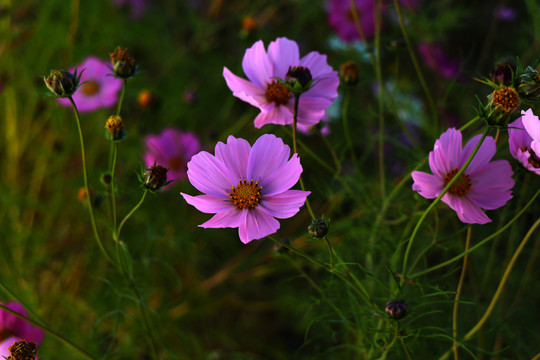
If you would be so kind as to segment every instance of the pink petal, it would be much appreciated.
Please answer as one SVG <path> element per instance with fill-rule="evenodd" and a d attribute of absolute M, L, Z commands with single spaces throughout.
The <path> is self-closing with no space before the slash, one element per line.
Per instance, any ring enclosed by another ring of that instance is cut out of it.
<path fill-rule="evenodd" d="M 244 219 L 246 210 L 242 211 L 234 207 L 231 208 L 231 209 L 217 213 L 217 214 L 207 221 L 199 226 L 205 228 L 234 228 L 240 226 L 244 222 L 243 219 Z"/>
<path fill-rule="evenodd" d="M 439 177 L 443 178 L 449 171 L 459 167 L 459 156 L 461 152 L 462 144 L 462 139 L 461 132 L 453 128 L 450 128 L 435 141 L 434 149 L 429 153 L 429 162 L 430 168 L 433 174 L 437 174 Z"/>
<path fill-rule="evenodd" d="M 299 51 L 298 46 L 295 41 L 290 40 L 286 38 L 278 38 L 269 44 L 268 51 L 268 56 L 273 65 L 273 75 L 284 80 L 290 66 L 295 66 L 299 65 Z"/>
<path fill-rule="evenodd" d="M 257 107 L 266 106 L 268 102 L 265 97 L 266 88 L 266 84 L 262 87 L 256 85 L 250 82 L 235 75 L 228 69 L 224 66 L 223 75 L 229 88 L 233 91 L 233 95 L 246 102 L 252 105 Z"/>
<path fill-rule="evenodd" d="M 447 193 L 440 199 L 450 206 L 456 213 L 461 221 L 465 223 L 474 223 L 483 224 L 491 221 L 480 208 L 479 206 L 475 204 L 468 200 L 466 196 L 461 196 L 461 197 Z"/>
<path fill-rule="evenodd" d="M 247 171 L 247 180 L 258 180 L 261 186 L 267 186 L 267 178 L 274 175 L 273 173 L 284 165 L 288 160 L 290 154 L 290 150 L 289 146 L 285 145 L 281 139 L 272 134 L 265 134 L 258 138 L 254 144 L 251 150 L 248 162 Z"/>
<path fill-rule="evenodd" d="M 192 157 L 191 161 L 187 163 L 188 169 L 187 174 L 190 182 L 201 192 L 218 197 L 228 197 L 232 187 L 237 184 L 238 180 L 230 170 L 220 161 L 206 151 L 203 151 Z"/>
<path fill-rule="evenodd" d="M 245 244 L 253 240 L 262 238 L 266 236 L 274 233 L 279 229 L 280 225 L 278 221 L 260 207 L 256 207 L 245 212 L 245 216 L 244 220 L 239 227 L 239 236 L 241 241 Z"/>
<path fill-rule="evenodd" d="M 510 151 L 513 157 L 517 159 L 518 157 L 518 153 L 522 147 L 529 147 L 533 139 L 532 139 L 528 133 L 524 128 L 521 117 L 510 124 L 509 125 L 508 131 L 509 139 L 508 138 L 509 143 Z"/>
<path fill-rule="evenodd" d="M 512 198 L 512 194 L 511 190 L 497 190 L 481 188 L 473 188 L 467 193 L 467 197 L 475 204 L 481 208 L 489 210 L 496 209 L 503 206 Z"/>
<path fill-rule="evenodd" d="M 292 124 L 293 120 L 293 116 L 289 109 L 285 106 L 281 105 L 276 106 L 272 103 L 272 107 L 270 111 L 267 112 L 263 111 L 257 116 L 254 121 L 254 125 L 256 128 L 260 128 L 265 125 L 270 123 L 277 124 L 281 125 Z"/>
<path fill-rule="evenodd" d="M 244 72 L 250 81 L 252 82 L 260 88 L 266 89 L 267 83 L 270 82 L 274 75 L 273 66 L 269 59 L 264 47 L 263 42 L 259 39 L 251 48 L 247 49 L 243 59 L 243 63 L 242 64 Z"/>
<path fill-rule="evenodd" d="M 487 136 L 484 140 L 475 156 L 467 168 L 466 173 L 474 173 L 476 168 L 481 167 L 488 163 L 494 155 L 496 151 L 496 147 L 494 139 L 490 136 Z M 460 161 L 460 166 L 462 166 L 466 161 L 472 153 L 482 135 L 479 134 L 470 139 L 467 143 L 461 154 Z"/>
<path fill-rule="evenodd" d="M 259 206 L 260 206 L 271 215 L 274 217 L 283 219 L 291 217 L 299 211 L 300 207 L 304 205 L 307 197 L 311 192 L 298 190 L 288 190 L 280 194 L 268 196 L 264 196 Z"/>
<path fill-rule="evenodd" d="M 290 160 L 283 164 L 275 168 L 275 170 L 260 177 L 259 183 L 262 188 L 262 196 L 279 194 L 285 192 L 297 183 L 303 170 L 298 157 L 298 154 L 293 154 Z"/>
<path fill-rule="evenodd" d="M 474 172 L 470 173 L 472 183 L 474 188 L 494 189 L 507 190 L 511 189 L 514 185 L 514 181 L 512 178 L 513 172 L 509 162 L 505 160 L 497 160 L 488 163 L 481 167 L 477 168 Z"/>
<path fill-rule="evenodd" d="M 533 140 L 540 141 L 540 122 L 537 116 L 533 114 L 532 109 L 528 109 L 527 111 L 523 111 L 521 112 L 523 116 L 521 117 L 523 125 L 530 136 Z"/>
<path fill-rule="evenodd" d="M 193 196 L 183 193 L 179 193 L 183 196 L 187 203 L 193 206 L 198 210 L 205 213 L 217 213 L 225 211 L 231 209 L 233 206 L 229 198 L 220 197 L 216 197 L 209 195 L 203 195 Z"/>
<path fill-rule="evenodd" d="M 215 157 L 219 160 L 230 170 L 237 180 L 245 179 L 247 175 L 247 166 L 249 155 L 251 148 L 250 144 L 245 140 L 240 138 L 238 139 L 230 135 L 227 140 L 227 145 L 220 142 L 216 145 L 215 152 Z"/>
<path fill-rule="evenodd" d="M 332 67 L 328 65 L 327 60 L 327 56 L 319 53 L 315 51 L 309 53 L 305 56 L 300 59 L 300 65 L 308 68 L 310 71 L 313 77 L 317 77 L 321 75 L 321 74 L 325 74 L 333 71 Z"/>
<path fill-rule="evenodd" d="M 418 192 L 422 197 L 429 199 L 436 198 L 440 194 L 443 189 L 443 183 L 442 179 L 436 176 L 422 172 L 418 171 L 414 171 L 411 175 L 414 182 L 412 188 L 413 190 Z"/>
<path fill-rule="evenodd" d="M 314 81 L 313 87 L 306 92 L 300 99 L 307 97 L 324 98 L 332 101 L 337 98 L 338 94 L 337 89 L 339 85 L 339 79 L 337 71 L 333 71 L 326 73 L 322 74 L 319 78 Z"/>

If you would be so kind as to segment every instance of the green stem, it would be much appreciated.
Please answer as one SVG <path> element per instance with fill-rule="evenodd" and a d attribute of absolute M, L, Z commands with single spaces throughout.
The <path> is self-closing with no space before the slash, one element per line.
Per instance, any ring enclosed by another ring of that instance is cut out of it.
<path fill-rule="evenodd" d="M 94 214 L 94 212 L 88 181 L 85 150 L 85 149 L 83 136 L 80 121 L 79 113 L 76 105 L 72 97 L 68 97 L 72 105 L 75 115 L 78 131 L 81 149 L 81 154 L 83 171 L 83 175 L 85 188 L 87 195 L 87 203 L 89 210 L 90 218 L 93 231 L 95 238 L 100 249 L 103 254 L 111 263 L 115 264 L 114 260 L 111 257 L 106 250 L 101 240 L 98 232 Z"/>
<path fill-rule="evenodd" d="M 459 345 L 457 340 L 458 336 L 458 307 L 465 276 L 468 263 L 468 256 L 465 256 L 463 262 L 462 269 L 455 296 L 452 321 L 453 335 L 454 341 L 453 346 L 454 356 L 455 360 L 458 360 L 458 349 Z M 471 239 L 472 227 L 469 225 L 468 227 L 465 247 L 465 251 L 469 249 Z"/>
<path fill-rule="evenodd" d="M 117 210 L 116 206 L 117 206 L 115 183 L 115 169 L 117 158 L 118 142 L 113 141 L 113 158 L 112 162 L 110 176 L 111 174 L 111 203 L 113 223 L 113 233 L 116 233 L 117 229 Z"/>
<path fill-rule="evenodd" d="M 4 305 L 0 303 L 0 309 L 13 315 L 33 325 L 38 327 L 54 337 L 61 342 L 71 348 L 75 350 L 80 354 L 86 358 L 86 359 L 95 360 L 95 358 L 80 347 L 64 337 L 58 333 L 54 331 L 44 324 L 42 321 L 38 322 L 32 319 L 18 313 L 12 310 Z"/>
<path fill-rule="evenodd" d="M 329 240 L 327 236 L 324 236 L 324 239 L 329 251 L 330 261 L 331 267 L 330 267 L 333 272 L 334 269 L 334 260 L 333 249 Z"/>
<path fill-rule="evenodd" d="M 348 117 L 348 110 L 351 96 L 349 86 L 345 90 L 345 97 L 343 102 L 342 111 L 343 128 L 345 136 L 350 153 L 353 164 L 356 170 L 357 165 L 357 161 L 352 141 L 351 134 L 349 130 Z"/>
<path fill-rule="evenodd" d="M 119 116 L 120 116 L 121 111 L 124 100 L 127 87 L 127 79 L 123 78 L 123 84 L 119 101 L 117 107 L 116 115 Z"/>
<path fill-rule="evenodd" d="M 413 242 L 420 227 L 427 216 L 439 201 L 455 182 L 459 179 L 461 175 L 466 169 L 478 151 L 489 131 L 491 127 L 486 127 L 481 137 L 473 151 L 467 160 L 457 173 L 448 183 L 439 195 L 430 205 L 424 212 L 417 223 L 409 240 L 404 257 L 403 263 L 401 283 L 403 283 L 407 277 L 407 265 L 408 259 L 412 246 Z"/>
<path fill-rule="evenodd" d="M 405 41 L 414 67 L 421 85 L 428 101 L 431 109 L 433 119 L 433 134 L 436 135 L 439 131 L 438 114 L 436 106 L 430 91 L 426 83 L 418 62 L 409 37 L 405 26 L 403 17 L 400 6 L 398 0 L 394 0 L 394 4 L 398 18 L 401 30 Z"/>
<path fill-rule="evenodd" d="M 142 204 L 144 202 L 146 195 L 148 191 L 146 190 L 145 190 L 139 202 L 135 206 L 124 218 L 121 222 L 118 228 L 117 234 L 116 236 L 119 240 L 121 231 L 125 223 Z"/>
<path fill-rule="evenodd" d="M 471 247 L 469 250 L 465 251 L 451 259 L 427 269 L 413 274 L 408 277 L 408 279 L 413 279 L 431 272 L 451 264 L 480 247 L 490 240 L 498 236 L 513 224 L 532 204 L 540 194 L 540 190 L 538 190 L 528 203 L 517 213 L 515 217 L 510 220 L 507 224 L 491 235 L 485 238 L 477 244 Z"/>

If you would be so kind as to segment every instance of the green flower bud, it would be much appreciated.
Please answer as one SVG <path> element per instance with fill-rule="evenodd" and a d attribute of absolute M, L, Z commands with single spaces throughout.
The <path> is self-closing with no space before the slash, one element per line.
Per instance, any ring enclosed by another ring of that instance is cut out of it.
<path fill-rule="evenodd" d="M 167 173 L 169 169 L 163 167 L 159 165 L 154 164 L 154 165 L 146 169 L 145 170 L 140 178 L 144 186 L 151 191 L 155 191 L 160 190 L 164 186 L 170 183 L 172 181 L 167 181 Z"/>
<path fill-rule="evenodd" d="M 78 78 L 76 72 L 73 74 L 64 70 L 51 70 L 50 75 L 43 78 L 45 83 L 47 87 L 55 96 L 60 97 L 68 97 L 74 94 L 79 86 L 80 76 Z"/>
<path fill-rule="evenodd" d="M 107 130 L 108 138 L 113 141 L 120 141 L 125 137 L 124 124 L 123 120 L 120 116 L 112 115 L 114 116 L 110 116 L 105 126 Z"/>
<path fill-rule="evenodd" d="M 503 127 L 507 126 L 509 122 L 513 120 L 513 116 L 517 113 L 520 107 L 520 99 L 518 94 L 513 87 L 504 87 L 506 88 L 501 88 L 494 91 L 488 96 L 488 104 L 479 110 L 480 116 L 484 118 L 488 125 L 492 126 Z"/>
<path fill-rule="evenodd" d="M 322 219 L 317 219 L 312 222 L 308 227 L 308 233 L 312 236 L 318 238 L 324 238 L 328 232 L 328 226 L 324 220 Z"/>
<path fill-rule="evenodd" d="M 348 61 L 348 62 L 343 63 L 340 68 L 340 74 L 343 81 L 346 85 L 348 85 L 352 86 L 357 84 L 358 83 L 359 75 L 359 71 L 360 71 L 359 67 L 356 63 L 352 61 Z"/>
<path fill-rule="evenodd" d="M 288 86 L 291 92 L 298 94 L 305 92 L 311 88 L 313 80 L 312 74 L 308 68 L 301 66 L 290 66 L 287 73 L 285 78 L 285 82 Z"/>
<path fill-rule="evenodd" d="M 527 102 L 536 102 L 540 96 L 540 75 L 538 71 L 529 65 L 524 71 L 519 74 L 515 80 L 515 85 L 520 97 Z"/>
<path fill-rule="evenodd" d="M 112 63 L 115 76 L 122 78 L 129 78 L 135 75 L 136 69 L 136 65 L 134 60 L 127 50 L 127 48 L 121 48 L 119 45 L 110 55 L 111 63 Z"/>
<path fill-rule="evenodd" d="M 398 320 L 402 318 L 406 315 L 408 308 L 407 303 L 403 300 L 391 300 L 386 303 L 385 310 L 388 315 L 394 320 Z"/>

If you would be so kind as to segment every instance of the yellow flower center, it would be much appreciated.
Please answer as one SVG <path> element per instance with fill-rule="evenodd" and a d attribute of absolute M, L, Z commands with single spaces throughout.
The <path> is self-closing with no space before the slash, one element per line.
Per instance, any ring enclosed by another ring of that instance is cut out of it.
<path fill-rule="evenodd" d="M 456 181 L 452 185 L 448 191 L 451 194 L 459 196 L 462 196 L 468 193 L 472 185 L 471 179 L 468 174 L 462 173 Z M 459 170 L 460 169 L 456 168 L 447 173 L 444 179 L 444 187 L 455 177 Z"/>
<path fill-rule="evenodd" d="M 258 205 L 261 199 L 261 193 L 262 187 L 258 186 L 258 181 L 253 181 L 247 182 L 247 178 L 243 180 L 239 180 L 239 185 L 232 187 L 232 192 L 229 194 L 234 206 L 239 209 L 251 209 Z"/>
<path fill-rule="evenodd" d="M 80 90 L 83 94 L 87 96 L 91 96 L 97 94 L 100 90 L 100 84 L 94 81 L 87 81 L 86 83 L 81 86 Z"/>
<path fill-rule="evenodd" d="M 269 102 L 273 102 L 277 105 L 283 105 L 287 103 L 291 96 L 291 92 L 287 88 L 286 86 L 276 81 L 272 81 L 274 82 L 267 84 L 266 94 L 266 98 Z"/>
<path fill-rule="evenodd" d="M 515 89 L 511 87 L 504 88 L 498 89 L 493 92 L 493 105 L 501 107 L 504 112 L 509 112 L 515 109 L 519 106 L 519 97 Z"/>

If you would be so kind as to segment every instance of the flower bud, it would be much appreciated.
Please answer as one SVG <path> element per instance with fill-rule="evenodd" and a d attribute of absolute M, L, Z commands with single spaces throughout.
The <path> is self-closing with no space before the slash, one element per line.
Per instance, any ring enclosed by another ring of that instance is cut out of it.
<path fill-rule="evenodd" d="M 64 70 L 51 70 L 49 77 L 44 77 L 44 81 L 49 90 L 57 97 L 68 97 L 72 95 L 77 89 L 79 84 L 79 80 L 76 75 Z"/>
<path fill-rule="evenodd" d="M 112 181 L 112 177 L 111 173 L 106 172 L 108 173 L 102 173 L 100 180 L 103 185 L 107 187 L 111 185 Z"/>
<path fill-rule="evenodd" d="M 154 164 L 154 165 L 146 169 L 143 174 L 142 179 L 143 185 L 150 190 L 154 191 L 158 190 L 169 183 L 171 182 L 167 180 L 167 175 L 168 169 L 163 167 L 159 165 Z"/>
<path fill-rule="evenodd" d="M 123 119 L 119 116 L 115 115 L 111 116 L 110 116 L 106 123 L 105 127 L 107 130 L 107 134 L 108 138 L 112 141 L 118 141 L 122 140 L 125 136 Z"/>
<path fill-rule="evenodd" d="M 506 88 L 501 88 L 494 91 L 488 96 L 488 103 L 484 108 L 479 111 L 480 115 L 485 119 L 488 125 L 493 126 L 505 127 L 509 122 L 513 120 L 512 116 L 518 112 L 520 105 L 519 95 L 513 87 L 504 87 Z"/>
<path fill-rule="evenodd" d="M 14 360 L 33 360 L 37 355 L 37 347 L 36 343 L 32 342 L 28 342 L 24 340 L 18 340 L 12 345 L 8 348 L 10 355 L 7 359 Z"/>
<path fill-rule="evenodd" d="M 285 80 L 286 83 L 291 86 L 291 91 L 294 93 L 299 94 L 304 92 L 310 89 L 313 79 L 312 75 L 310 71 L 307 67 L 299 66 L 290 66 L 286 75 Z"/>
<path fill-rule="evenodd" d="M 312 222 L 308 227 L 308 233 L 312 236 L 317 238 L 321 238 L 325 237 L 328 231 L 328 226 L 324 220 L 322 219 L 317 219 Z"/>
<path fill-rule="evenodd" d="M 135 75 L 136 69 L 135 61 L 134 60 L 127 50 L 127 48 L 121 48 L 119 45 L 110 55 L 111 63 L 112 63 L 115 76 L 122 78 L 129 78 Z"/>
<path fill-rule="evenodd" d="M 498 85 L 510 86 L 512 83 L 512 78 L 515 73 L 517 68 L 515 64 L 509 61 L 505 61 L 497 64 L 494 69 L 490 73 L 491 81 Z"/>
<path fill-rule="evenodd" d="M 537 70 L 530 66 L 529 66 L 518 75 L 514 82 L 514 84 L 520 97 L 527 102 L 536 102 L 540 96 L 540 74 Z"/>
<path fill-rule="evenodd" d="M 349 86 L 355 85 L 358 83 L 359 73 L 359 67 L 356 63 L 352 61 L 349 61 L 342 64 L 340 70 L 340 74 L 343 81 L 346 85 L 351 85 Z"/>
<path fill-rule="evenodd" d="M 385 310 L 389 317 L 395 320 L 398 320 L 402 318 L 406 315 L 408 307 L 405 301 L 403 300 L 391 300 L 386 303 Z"/>

